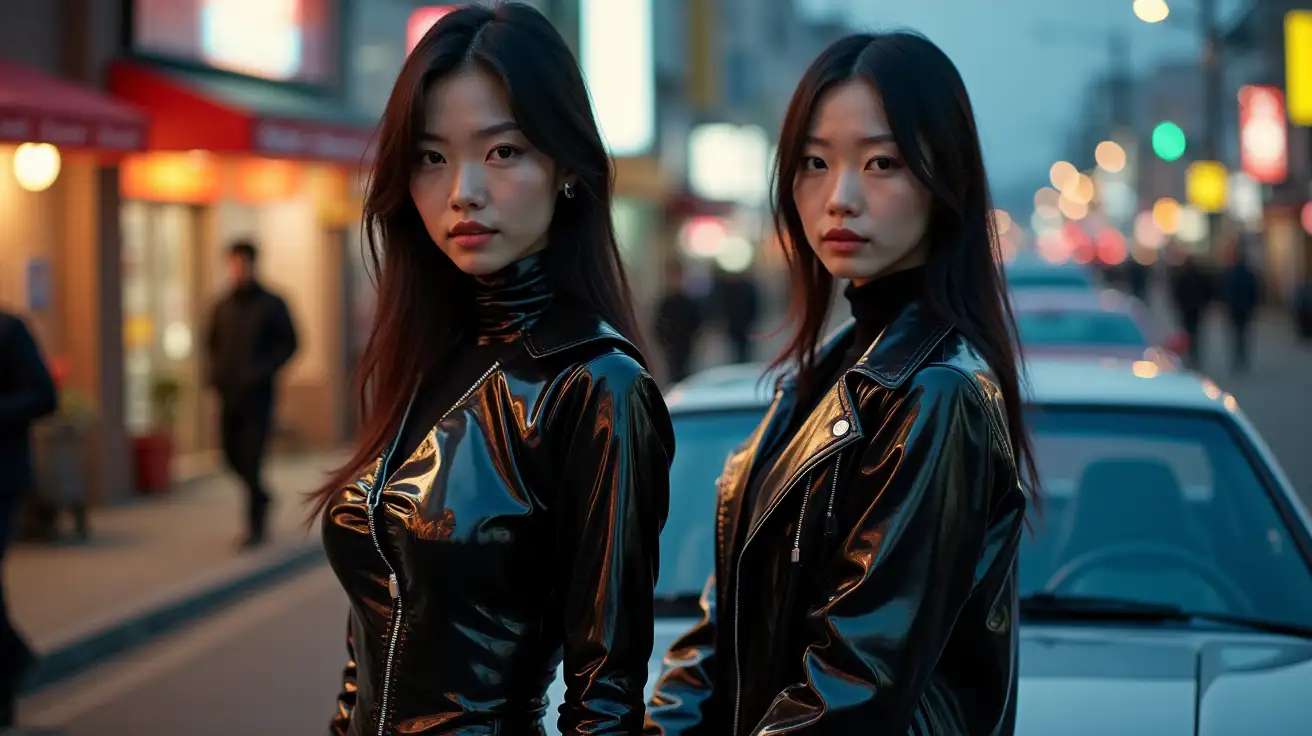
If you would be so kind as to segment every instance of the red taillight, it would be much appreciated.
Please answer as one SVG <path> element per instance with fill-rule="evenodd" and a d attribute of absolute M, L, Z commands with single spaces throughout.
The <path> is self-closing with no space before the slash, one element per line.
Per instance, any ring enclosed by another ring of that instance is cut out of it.
<path fill-rule="evenodd" d="M 1182 355 L 1188 351 L 1190 343 L 1188 334 L 1182 331 L 1176 331 L 1167 335 L 1163 342 L 1164 347 L 1173 352 Z"/>

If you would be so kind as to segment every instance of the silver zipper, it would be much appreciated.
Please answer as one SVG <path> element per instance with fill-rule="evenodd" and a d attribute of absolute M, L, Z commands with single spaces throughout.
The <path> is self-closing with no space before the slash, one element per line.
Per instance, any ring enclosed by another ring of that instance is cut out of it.
<path fill-rule="evenodd" d="M 839 472 L 841 465 L 841 454 L 835 458 L 835 464 L 827 507 L 825 531 L 826 536 L 833 534 L 837 532 L 837 523 L 834 514 L 834 509 Z"/>
<path fill-rule="evenodd" d="M 732 736 L 738 736 L 741 716 L 742 680 L 739 639 L 741 572 L 741 565 L 746 549 L 766 520 L 801 478 L 800 474 L 797 479 L 787 485 L 784 492 L 779 495 L 774 505 L 767 509 L 757 524 L 756 530 L 752 531 L 744 542 L 735 567 L 734 586 L 734 624 L 733 629 L 735 676 L 736 681 L 734 714 Z M 829 448 L 829 453 L 816 458 L 814 462 L 805 472 L 809 487 L 812 480 L 811 471 L 832 453 L 839 451 L 845 446 L 856 439 L 857 435 L 853 434 Z"/>
<path fill-rule="evenodd" d="M 808 478 L 805 495 L 802 502 L 798 517 L 793 549 L 791 555 L 791 562 L 795 564 L 800 561 L 800 541 L 802 534 L 805 515 L 814 477 L 812 473 Z M 841 463 L 841 454 L 835 458 L 835 464 L 831 481 L 831 486 L 828 501 L 825 525 L 825 534 L 829 535 L 836 531 L 836 521 L 833 515 L 838 475 Z"/>
<path fill-rule="evenodd" d="M 404 610 L 404 603 L 401 596 L 398 575 L 383 551 L 378 534 L 375 514 L 386 484 L 380 474 L 390 471 L 387 481 L 395 476 L 395 471 L 389 467 L 405 429 L 418 390 L 417 386 L 403 415 L 400 427 L 387 453 L 380 461 L 374 485 L 374 494 L 368 505 L 368 520 L 370 533 L 376 549 L 389 572 L 388 586 L 390 598 L 394 601 L 384 674 L 382 700 L 380 706 L 377 732 L 378 736 L 384 736 L 387 723 L 391 684 L 399 633 Z M 441 424 L 450 414 L 472 395 L 499 367 L 499 361 L 495 361 L 482 376 L 461 395 L 438 419 L 437 424 Z"/>
<path fill-rule="evenodd" d="M 813 484 L 814 475 L 808 473 L 806 487 L 799 512 L 798 523 L 795 532 L 794 546 L 791 552 L 791 563 L 798 563 L 800 560 L 800 539 L 802 535 L 802 528 L 806 510 Z"/>

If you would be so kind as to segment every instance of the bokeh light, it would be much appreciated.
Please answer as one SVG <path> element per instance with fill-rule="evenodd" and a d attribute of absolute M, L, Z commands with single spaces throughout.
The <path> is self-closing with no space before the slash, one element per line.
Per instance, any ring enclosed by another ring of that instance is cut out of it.
<path fill-rule="evenodd" d="M 1165 0 L 1136 0 L 1133 4 L 1133 11 L 1137 18 L 1147 23 L 1157 23 L 1166 19 L 1170 13 L 1170 9 Z"/>
<path fill-rule="evenodd" d="M 1065 161 L 1058 161 L 1051 166 L 1050 171 L 1050 180 L 1054 188 L 1061 192 L 1065 192 L 1076 185 L 1079 179 L 1079 172 L 1072 163 Z"/>
<path fill-rule="evenodd" d="M 1152 218 L 1158 228 L 1166 235 L 1173 235 L 1178 232 L 1180 219 L 1181 205 L 1177 200 L 1167 197 L 1158 199 L 1154 204 L 1152 211 Z"/>
<path fill-rule="evenodd" d="M 1123 147 L 1113 141 L 1108 140 L 1100 143 L 1095 150 L 1095 159 L 1099 167 L 1106 171 L 1113 173 L 1119 172 L 1125 167 L 1127 160 L 1126 152 Z"/>
<path fill-rule="evenodd" d="M 1059 201 L 1059 208 L 1062 215 L 1071 220 L 1080 220 L 1087 216 L 1089 209 L 1088 203 L 1074 200 L 1063 194 Z"/>

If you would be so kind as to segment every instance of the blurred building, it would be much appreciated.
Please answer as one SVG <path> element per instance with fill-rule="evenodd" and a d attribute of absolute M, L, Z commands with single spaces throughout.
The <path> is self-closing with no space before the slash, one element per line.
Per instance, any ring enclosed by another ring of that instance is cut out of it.
<path fill-rule="evenodd" d="M 251 238 L 260 246 L 262 278 L 287 298 L 301 337 L 301 349 L 285 374 L 274 447 L 329 447 L 349 437 L 355 427 L 349 384 L 373 314 L 373 289 L 360 254 L 360 205 L 372 134 L 410 42 L 448 4 L 398 0 L 10 0 L 0 5 L 0 302 L 29 318 L 68 395 L 84 397 L 99 409 L 98 429 L 87 445 L 100 500 L 120 498 L 133 492 L 132 437 L 152 432 L 154 389 L 174 381 L 182 390 L 173 436 L 179 459 L 192 466 L 217 464 L 215 406 L 203 382 L 199 351 L 210 307 L 225 287 L 225 249 L 237 238 Z M 789 0 L 530 0 L 553 20 L 580 57 L 616 170 L 615 218 L 621 249 L 632 270 L 640 310 L 647 313 L 663 286 L 655 275 L 671 256 L 740 270 L 771 263 L 766 208 L 771 150 L 792 88 L 815 53 L 844 30 L 834 12 L 803 13 Z M 689 225 L 711 222 L 713 238 L 688 238 Z"/>
<path fill-rule="evenodd" d="M 130 454 L 124 425 L 121 260 L 119 221 L 118 165 L 124 153 L 147 146 L 147 119 L 141 111 L 114 99 L 103 89 L 105 68 L 120 51 L 121 8 L 115 3 L 85 1 L 60 3 L 43 0 L 11 0 L 0 5 L 0 303 L 25 315 L 60 379 L 65 396 L 78 391 L 100 407 L 99 431 L 90 438 L 86 455 L 104 496 L 123 495 L 131 484 Z"/>
<path fill-rule="evenodd" d="M 1126 84 L 1124 70 L 1115 69 L 1091 83 L 1081 117 L 1069 140 L 1069 159 L 1082 169 L 1092 167 L 1095 147 L 1119 125 L 1129 125 L 1138 211 L 1148 212 L 1159 199 L 1170 198 L 1187 204 L 1186 171 L 1191 163 L 1207 158 L 1205 144 L 1209 126 L 1214 127 L 1217 145 L 1216 155 L 1231 171 L 1223 228 L 1243 233 L 1259 247 L 1252 251 L 1276 301 L 1288 301 L 1301 280 L 1312 279 L 1312 245 L 1300 221 L 1301 210 L 1312 194 L 1312 129 L 1287 125 L 1286 177 L 1275 184 L 1258 183 L 1241 173 L 1239 92 L 1246 84 L 1285 88 L 1283 18 L 1290 9 L 1312 7 L 1308 0 L 1254 0 L 1220 32 L 1221 65 L 1218 106 L 1210 117 L 1205 106 L 1205 79 L 1199 61 L 1192 59 L 1162 64 Z M 1152 129 L 1166 120 L 1177 124 L 1185 135 L 1185 152 L 1178 160 L 1166 161 L 1153 153 Z M 1205 230 L 1189 233 L 1196 251 L 1214 255 L 1214 242 L 1226 242 L 1227 234 Z"/>
<path fill-rule="evenodd" d="M 1286 171 L 1283 180 L 1265 188 L 1263 203 L 1262 257 L 1266 266 L 1263 270 L 1272 294 L 1280 301 L 1289 303 L 1300 283 L 1312 283 L 1312 233 L 1300 222 L 1303 209 L 1312 198 L 1312 128 L 1290 125 L 1286 123 Z M 1284 17 L 1290 10 L 1312 10 L 1312 0 L 1254 0 L 1245 7 L 1239 20 L 1227 35 L 1227 47 L 1236 65 L 1241 65 L 1245 75 L 1242 83 L 1266 85 L 1287 89 L 1285 57 Z"/>
<path fill-rule="evenodd" d="M 349 233 L 359 228 L 357 174 L 368 148 L 372 119 L 352 108 L 342 95 L 345 4 L 334 0 L 130 0 L 123 2 L 19 0 L 0 9 L 0 57 L 23 72 L 0 74 L 0 140 L 5 173 L 0 178 L 2 297 L 32 318 L 51 361 L 67 367 L 66 392 L 84 392 L 100 409 L 96 478 L 102 499 L 123 496 L 132 490 L 130 437 L 153 432 L 152 394 L 162 382 L 176 382 L 182 391 L 172 436 L 181 460 L 213 465 L 216 440 L 214 405 L 202 381 L 199 351 L 210 306 L 226 285 L 226 249 L 236 238 L 251 237 L 260 247 L 263 279 L 287 298 L 301 337 L 301 349 L 285 374 L 275 441 L 313 447 L 330 446 L 348 434 L 343 388 L 351 371 L 340 344 Z M 62 164 L 42 191 L 28 192 L 14 186 L 17 159 L 31 170 L 55 149 Z"/>

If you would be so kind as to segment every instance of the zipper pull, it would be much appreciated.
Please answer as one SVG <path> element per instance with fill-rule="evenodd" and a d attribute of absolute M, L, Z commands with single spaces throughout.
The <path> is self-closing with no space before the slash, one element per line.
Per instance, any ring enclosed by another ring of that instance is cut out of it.
<path fill-rule="evenodd" d="M 825 526 L 825 536 L 831 536 L 837 533 L 837 522 L 835 517 L 832 512 L 829 512 L 826 517 Z"/>
<path fill-rule="evenodd" d="M 399 581 L 395 573 L 389 575 L 388 588 L 390 597 L 395 600 L 395 599 L 399 598 Z"/>
<path fill-rule="evenodd" d="M 799 562 L 800 558 L 800 547 L 795 545 L 791 552 L 791 562 L 795 563 Z"/>

